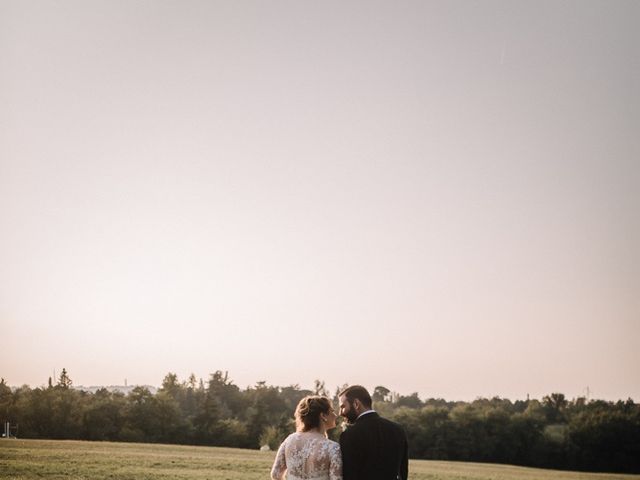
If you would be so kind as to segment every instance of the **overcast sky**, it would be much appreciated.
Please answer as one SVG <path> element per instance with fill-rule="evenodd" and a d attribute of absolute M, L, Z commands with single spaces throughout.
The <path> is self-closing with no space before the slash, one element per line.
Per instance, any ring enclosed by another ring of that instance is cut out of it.
<path fill-rule="evenodd" d="M 452 400 L 497 395 L 513 399 L 559 392 L 610 399 L 640 398 L 640 1 L 226 1 L 0 1 L 0 374 L 9 384 L 39 386 L 65 366 L 76 385 L 159 384 L 167 372 L 206 378 L 214 370 L 225 370 L 241 389 L 263 379 L 270 384 L 311 386 L 318 378 L 331 389 L 348 382 Z"/>

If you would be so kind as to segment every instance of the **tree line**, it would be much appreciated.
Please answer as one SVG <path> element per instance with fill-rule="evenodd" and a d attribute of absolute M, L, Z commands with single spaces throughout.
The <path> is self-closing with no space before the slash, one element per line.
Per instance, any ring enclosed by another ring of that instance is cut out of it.
<path fill-rule="evenodd" d="M 302 389 L 297 385 L 278 387 L 261 382 L 242 390 L 222 371 L 213 372 L 206 382 L 192 375 L 182 382 L 173 372 L 166 375 L 157 393 L 153 394 L 145 387 L 136 387 L 128 394 L 101 389 L 93 393 L 75 389 L 67 372 L 64 368 L 55 385 L 50 379 L 47 387 L 31 388 L 27 385 L 11 390 L 4 380 L 0 380 L 0 420 L 17 425 L 20 438 L 72 439 L 185 444 L 253 448 L 267 445 L 274 450 L 286 436 L 295 430 L 292 414 L 299 399 L 310 394 L 323 394 L 337 401 L 337 391 L 330 395 L 323 382 L 316 380 L 313 390 Z M 477 399 L 471 402 L 454 402 L 432 398 L 422 401 L 416 392 L 407 396 L 395 394 L 381 385 L 373 389 L 374 408 L 384 416 L 401 424 L 407 432 L 411 458 L 499 463 L 574 470 L 640 473 L 640 406 L 631 400 L 612 402 L 582 398 L 568 400 L 562 393 L 553 393 L 540 400 Z M 337 440 L 341 431 L 338 427 L 330 435 Z"/>

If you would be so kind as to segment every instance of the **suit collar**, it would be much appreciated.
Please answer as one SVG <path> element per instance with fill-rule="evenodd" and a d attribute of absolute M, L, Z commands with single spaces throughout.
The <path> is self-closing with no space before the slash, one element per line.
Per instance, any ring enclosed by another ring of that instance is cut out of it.
<path fill-rule="evenodd" d="M 362 419 L 379 417 L 378 413 L 374 410 L 370 410 L 366 411 L 359 415 L 359 416 L 356 420 L 356 422 L 358 422 L 362 420 Z"/>

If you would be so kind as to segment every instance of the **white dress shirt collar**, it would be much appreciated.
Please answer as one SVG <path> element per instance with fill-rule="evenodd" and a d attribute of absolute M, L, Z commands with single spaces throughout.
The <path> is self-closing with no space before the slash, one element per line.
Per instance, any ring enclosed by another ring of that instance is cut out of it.
<path fill-rule="evenodd" d="M 365 415 L 372 413 L 375 413 L 375 410 L 371 409 L 365 411 L 358 416 L 356 420 L 360 418 Z"/>

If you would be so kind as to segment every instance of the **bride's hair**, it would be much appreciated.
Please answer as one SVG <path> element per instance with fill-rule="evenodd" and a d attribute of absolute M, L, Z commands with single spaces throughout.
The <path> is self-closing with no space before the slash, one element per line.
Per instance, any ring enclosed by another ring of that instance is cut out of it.
<path fill-rule="evenodd" d="M 320 427 L 320 415 L 323 413 L 328 413 L 332 409 L 332 405 L 329 399 L 325 397 L 316 395 L 307 396 L 300 400 L 296 408 L 295 413 L 296 427 L 301 431 L 307 431 Z"/>

